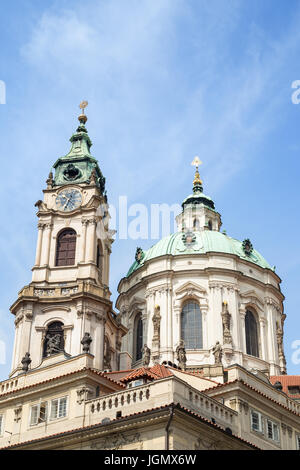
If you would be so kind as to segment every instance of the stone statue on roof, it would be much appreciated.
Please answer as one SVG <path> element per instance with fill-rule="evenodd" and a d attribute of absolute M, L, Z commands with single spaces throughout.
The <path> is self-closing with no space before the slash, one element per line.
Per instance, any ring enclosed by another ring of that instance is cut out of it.
<path fill-rule="evenodd" d="M 145 344 L 142 350 L 143 358 L 143 365 L 146 367 L 148 367 L 150 363 L 151 351 L 147 345 L 148 344 Z"/>
<path fill-rule="evenodd" d="M 176 349 L 177 358 L 179 367 L 184 370 L 186 369 L 186 361 L 187 363 L 185 347 L 184 342 L 183 340 L 180 340 L 180 342 Z"/>

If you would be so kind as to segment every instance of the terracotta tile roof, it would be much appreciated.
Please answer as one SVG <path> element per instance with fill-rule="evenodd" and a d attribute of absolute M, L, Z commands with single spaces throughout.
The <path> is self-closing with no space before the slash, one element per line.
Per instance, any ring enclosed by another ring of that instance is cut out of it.
<path fill-rule="evenodd" d="M 113 419 L 108 423 L 99 423 L 89 426 L 82 427 L 71 430 L 58 433 L 47 436 L 44 437 L 26 441 L 16 444 L 1 448 L 1 450 L 15 448 L 19 447 L 23 445 L 44 441 L 48 439 L 52 439 L 61 437 L 69 434 L 92 430 L 100 426 L 103 427 L 113 423 L 127 420 L 129 418 L 133 418 L 139 416 L 145 415 L 156 411 L 166 410 L 172 407 L 176 410 L 177 409 L 197 418 L 201 421 L 204 422 L 210 426 L 220 430 L 220 431 L 233 438 L 245 443 L 250 446 L 257 450 L 261 450 L 259 447 L 244 439 L 234 434 L 229 434 L 220 426 L 195 412 L 194 412 L 187 408 L 182 406 L 178 402 L 177 404 L 173 402 L 162 406 L 149 409 L 134 413 L 121 417 Z"/>
<path fill-rule="evenodd" d="M 251 386 L 244 381 L 240 379 L 236 379 L 236 380 L 222 384 L 218 384 L 217 386 L 208 388 L 202 391 L 204 393 L 224 387 L 237 383 L 241 383 L 242 384 L 246 387 L 250 389 L 260 395 L 266 398 L 272 402 L 280 406 L 289 411 L 297 416 L 300 416 L 300 413 L 295 411 L 291 409 L 287 406 L 275 400 L 268 395 L 262 392 Z"/>
<path fill-rule="evenodd" d="M 219 383 L 213 380 L 209 379 L 202 376 L 197 372 L 184 371 L 180 369 L 175 368 L 171 366 L 168 366 L 157 364 L 149 368 L 143 367 L 136 369 L 130 370 L 128 374 L 119 379 L 120 382 L 126 383 L 143 377 L 148 378 L 154 380 L 170 377 L 175 375 L 173 371 L 192 376 L 197 377 L 217 385 Z"/>
<path fill-rule="evenodd" d="M 0 399 L 9 395 L 32 388 L 48 383 L 52 382 L 56 380 L 70 376 L 85 371 L 89 371 L 108 380 L 109 381 L 122 387 L 123 388 L 125 387 L 124 384 L 112 379 L 105 374 L 105 373 L 101 371 L 97 371 L 96 369 L 88 368 L 84 367 L 84 368 L 65 374 L 58 376 L 39 382 L 26 386 L 18 388 L 15 388 L 15 389 L 5 393 L 0 394 Z"/>
<path fill-rule="evenodd" d="M 161 365 L 157 364 L 149 368 L 145 367 L 143 367 L 139 368 L 132 371 L 127 375 L 118 380 L 125 383 L 144 377 L 153 380 L 155 380 L 172 376 L 174 375 L 168 370 L 168 368 L 163 365 Z"/>
<path fill-rule="evenodd" d="M 164 378 L 169 377 L 173 375 L 170 371 L 169 368 L 164 366 L 164 365 L 157 364 L 152 367 L 151 368 L 152 373 L 156 374 L 159 378 Z"/>
<path fill-rule="evenodd" d="M 294 399 L 300 399 L 300 375 L 280 375 L 276 376 L 272 376 L 270 377 L 270 381 L 273 385 L 277 382 L 280 382 L 282 386 L 282 391 L 288 395 L 290 397 Z M 289 389 L 289 387 L 294 387 L 299 387 L 299 393 L 291 393 Z"/>

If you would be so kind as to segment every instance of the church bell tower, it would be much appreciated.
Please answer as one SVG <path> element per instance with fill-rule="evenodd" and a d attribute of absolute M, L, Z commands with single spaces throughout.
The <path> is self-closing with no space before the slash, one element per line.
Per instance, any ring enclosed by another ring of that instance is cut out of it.
<path fill-rule="evenodd" d="M 47 186 L 43 191 L 44 197 L 36 203 L 38 222 L 38 233 L 35 262 L 32 271 L 32 282 L 20 291 L 17 299 L 11 307 L 11 311 L 15 316 L 15 337 L 11 377 L 18 375 L 30 362 L 30 368 L 35 369 L 72 358 L 88 352 L 92 358 L 92 367 L 102 370 L 118 367 L 118 354 L 125 329 L 120 324 L 112 310 L 109 287 L 109 264 L 114 232 L 109 229 L 109 216 L 105 186 L 105 181 L 97 161 L 90 153 L 92 144 L 87 131 L 85 109 L 87 102 L 82 102 L 78 128 L 71 138 L 71 148 L 68 154 L 58 159 L 53 166 L 55 173 L 50 173 L 46 182 Z"/>

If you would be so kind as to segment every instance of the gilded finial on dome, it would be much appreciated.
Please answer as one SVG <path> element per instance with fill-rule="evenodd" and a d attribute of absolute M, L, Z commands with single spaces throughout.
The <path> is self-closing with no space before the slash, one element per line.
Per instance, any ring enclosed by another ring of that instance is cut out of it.
<path fill-rule="evenodd" d="M 85 114 L 85 109 L 88 105 L 88 101 L 82 101 L 79 106 L 79 107 L 82 111 L 78 118 L 79 122 L 85 124 L 87 121 L 87 116 Z"/>
<path fill-rule="evenodd" d="M 193 184 L 193 188 L 194 192 L 197 191 L 202 191 L 202 182 L 200 178 L 200 173 L 199 175 L 198 167 L 203 163 L 197 155 L 192 162 L 191 165 L 196 167 L 196 170 L 194 179 Z"/>

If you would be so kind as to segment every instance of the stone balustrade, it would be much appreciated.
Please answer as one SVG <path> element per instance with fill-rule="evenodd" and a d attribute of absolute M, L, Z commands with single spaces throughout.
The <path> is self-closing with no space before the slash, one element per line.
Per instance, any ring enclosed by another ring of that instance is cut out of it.
<path fill-rule="evenodd" d="M 212 421 L 224 428 L 231 428 L 234 433 L 237 428 L 237 412 L 219 402 L 213 398 L 209 397 L 198 391 L 191 386 L 186 384 L 176 377 L 169 377 L 158 381 L 135 387 L 87 401 L 86 403 L 90 419 L 90 423 L 99 419 L 99 414 L 104 418 L 114 419 L 119 416 L 124 416 L 158 407 L 169 403 L 178 403 L 203 417 Z"/>
<path fill-rule="evenodd" d="M 16 389 L 20 386 L 19 384 L 19 380 L 17 379 L 10 379 L 12 380 L 7 380 L 0 383 L 0 396 L 11 391 Z"/>

